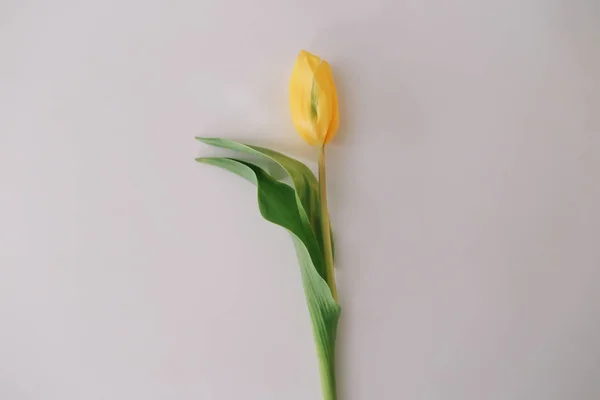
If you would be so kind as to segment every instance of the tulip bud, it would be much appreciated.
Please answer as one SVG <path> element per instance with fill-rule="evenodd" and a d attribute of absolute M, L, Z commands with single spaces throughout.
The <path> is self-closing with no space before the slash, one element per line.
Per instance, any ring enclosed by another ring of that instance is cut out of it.
<path fill-rule="evenodd" d="M 332 73 L 330 66 L 327 62 L 312 54 L 303 50 L 298 56 L 292 72 L 290 84 L 290 107 L 292 120 L 297 131 L 310 145 L 320 147 L 329 142 L 336 135 L 339 123 L 338 100 Z"/>

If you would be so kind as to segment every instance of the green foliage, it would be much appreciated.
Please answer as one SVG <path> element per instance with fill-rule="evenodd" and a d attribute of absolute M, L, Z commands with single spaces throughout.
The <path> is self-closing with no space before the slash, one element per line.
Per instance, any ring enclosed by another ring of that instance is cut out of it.
<path fill-rule="evenodd" d="M 325 264 L 322 250 L 323 246 L 319 227 L 321 215 L 317 180 L 311 170 L 302 163 L 277 152 L 259 147 L 246 145 L 229 140 L 219 139 L 196 138 L 204 143 L 214 146 L 254 155 L 276 163 L 283 168 L 291 180 L 292 186 L 279 181 L 259 166 L 234 158 L 217 157 L 197 158 L 198 162 L 216 166 L 236 174 L 257 186 L 259 211 L 265 219 L 286 229 L 291 235 L 298 259 L 304 290 L 312 324 L 317 353 L 319 360 L 324 400 L 336 400 L 334 363 L 335 359 L 335 342 L 340 309 L 333 297 L 325 279 Z"/>

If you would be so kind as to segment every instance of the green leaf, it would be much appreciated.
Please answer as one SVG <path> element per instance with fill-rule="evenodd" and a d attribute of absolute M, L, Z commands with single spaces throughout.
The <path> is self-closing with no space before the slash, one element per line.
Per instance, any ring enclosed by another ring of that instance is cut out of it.
<path fill-rule="evenodd" d="M 293 185 L 300 215 L 303 225 L 312 231 L 315 241 L 310 240 L 306 244 L 314 262 L 317 257 L 319 261 L 315 262 L 315 266 L 322 277 L 326 279 L 325 266 L 322 255 L 323 250 L 322 241 L 322 234 L 320 225 L 321 221 L 321 215 L 319 195 L 319 184 L 313 172 L 304 164 L 288 156 L 266 148 L 248 145 L 226 139 L 216 138 L 206 138 L 196 137 L 196 139 L 206 144 L 222 148 L 257 156 L 269 162 L 274 162 L 284 170 L 291 180 Z"/>
<path fill-rule="evenodd" d="M 341 309 L 335 301 L 325 280 L 316 268 L 313 256 L 310 252 L 307 243 L 314 240 L 314 234 L 311 228 L 306 225 L 302 219 L 300 210 L 302 206 L 298 201 L 297 192 L 290 186 L 276 180 L 259 167 L 246 162 L 230 158 L 197 158 L 198 162 L 214 165 L 234 173 L 255 184 L 258 190 L 258 202 L 261 215 L 267 220 L 287 229 L 293 240 L 300 266 L 302 280 L 313 329 L 313 333 L 319 361 L 324 400 L 336 400 L 334 360 L 335 362 L 335 342 L 339 317 Z"/>

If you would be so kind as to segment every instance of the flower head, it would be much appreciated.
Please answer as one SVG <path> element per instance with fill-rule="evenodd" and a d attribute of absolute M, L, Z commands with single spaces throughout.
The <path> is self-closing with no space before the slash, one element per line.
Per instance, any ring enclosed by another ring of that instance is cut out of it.
<path fill-rule="evenodd" d="M 338 102 L 336 89 L 330 65 L 324 60 L 310 53 L 303 50 L 298 56 L 292 72 L 290 83 L 290 107 L 292 120 L 296 129 L 303 138 L 312 146 L 322 146 L 332 140 L 338 131 L 339 119 Z"/>

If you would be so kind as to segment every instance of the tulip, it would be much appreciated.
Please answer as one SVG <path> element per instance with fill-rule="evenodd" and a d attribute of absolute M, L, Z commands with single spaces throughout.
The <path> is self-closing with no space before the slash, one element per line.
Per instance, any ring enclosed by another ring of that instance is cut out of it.
<path fill-rule="evenodd" d="M 333 139 L 337 132 L 339 123 L 338 99 L 330 65 L 324 60 L 306 51 L 301 51 L 296 60 L 292 73 L 290 84 L 290 107 L 293 123 L 299 134 L 312 146 L 317 146 L 321 147 Z"/>
<path fill-rule="evenodd" d="M 301 51 L 294 65 L 290 82 L 290 107 L 293 124 L 300 135 L 311 145 L 319 148 L 318 175 L 320 206 L 320 226 L 326 281 L 336 304 L 338 299 L 335 277 L 332 240 L 326 190 L 325 145 L 333 139 L 337 132 L 339 124 L 339 114 L 337 93 L 330 65 L 324 60 L 306 51 Z M 336 400 L 337 396 L 333 353 L 325 355 L 318 350 L 320 362 L 321 381 L 323 400 Z M 335 343 L 335 333 L 331 345 L 332 353 Z M 317 343 L 320 349 L 322 343 Z"/>
<path fill-rule="evenodd" d="M 318 181 L 309 167 L 299 161 L 272 150 L 219 138 L 198 138 L 201 142 L 217 147 L 247 154 L 266 162 L 278 164 L 290 179 L 290 183 L 284 183 L 257 164 L 232 157 L 200 157 L 196 161 L 225 169 L 244 178 L 257 186 L 260 213 L 265 219 L 286 229 L 294 241 L 314 337 L 322 387 L 322 400 L 337 400 L 335 368 L 335 346 L 338 323 L 341 310 L 338 301 L 334 270 L 333 250 L 326 192 L 325 147 L 336 135 L 339 123 L 338 100 L 330 66 L 327 62 L 303 50 L 298 56 L 293 71 L 290 84 L 290 105 L 293 123 L 302 137 L 319 151 Z"/>

